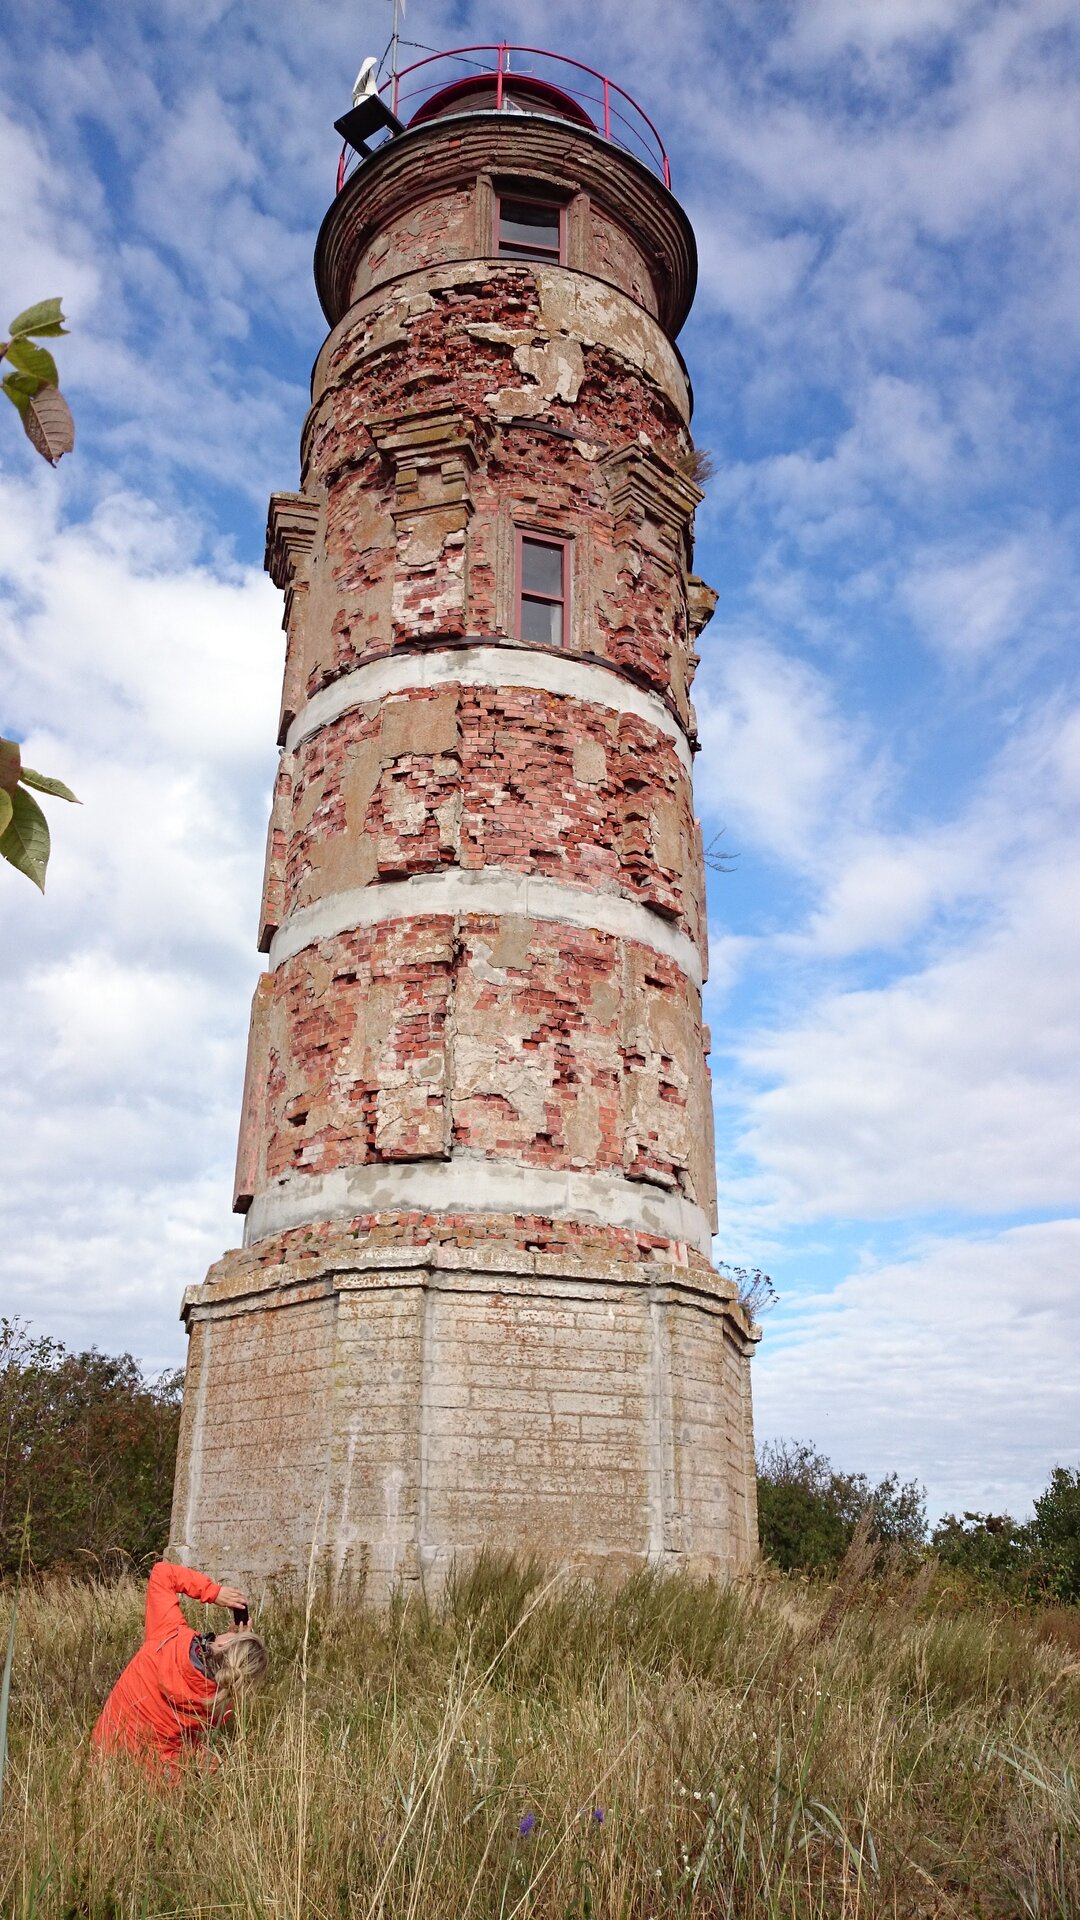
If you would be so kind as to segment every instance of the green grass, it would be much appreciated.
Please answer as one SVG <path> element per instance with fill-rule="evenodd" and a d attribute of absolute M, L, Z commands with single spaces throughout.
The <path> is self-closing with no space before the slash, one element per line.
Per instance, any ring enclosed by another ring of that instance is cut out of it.
<path fill-rule="evenodd" d="M 47 1583 L 22 1589 L 0 1859 L 0 1910 L 4 1915 L 286 1920 L 299 1915 L 402 1920 L 720 1916 L 1070 1916 L 1080 1915 L 1080 1663 L 1066 1623 L 964 1610 L 919 1579 L 837 1590 L 766 1579 L 738 1589 L 641 1576 L 617 1587 L 547 1584 L 543 1570 L 487 1560 L 430 1605 L 415 1594 L 379 1611 L 272 1600 L 260 1616 L 274 1655 L 272 1678 L 228 1743 L 220 1772 L 156 1790 L 134 1766 L 92 1764 L 86 1736 L 114 1676 L 139 1641 L 142 1587 Z"/>

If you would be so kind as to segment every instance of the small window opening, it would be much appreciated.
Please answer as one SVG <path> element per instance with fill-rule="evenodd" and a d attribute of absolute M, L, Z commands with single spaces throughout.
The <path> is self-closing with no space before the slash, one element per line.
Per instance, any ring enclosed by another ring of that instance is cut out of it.
<path fill-rule="evenodd" d="M 563 257 L 563 209 L 557 205 L 541 201 L 499 195 L 497 203 L 497 243 L 499 255 L 510 257 L 560 263 Z"/>
<path fill-rule="evenodd" d="M 557 646 L 564 644 L 568 568 L 568 542 L 521 534 L 519 538 L 519 593 L 518 636 L 522 641 Z"/>

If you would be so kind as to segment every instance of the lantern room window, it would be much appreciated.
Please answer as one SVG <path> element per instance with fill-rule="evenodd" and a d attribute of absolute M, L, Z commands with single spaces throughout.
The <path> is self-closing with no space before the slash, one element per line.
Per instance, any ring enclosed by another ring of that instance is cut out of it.
<path fill-rule="evenodd" d="M 559 264 L 564 261 L 564 207 L 552 202 L 499 194 L 496 201 L 496 246 L 501 256 Z"/>
<path fill-rule="evenodd" d="M 527 643 L 559 646 L 564 645 L 569 592 L 569 542 L 521 532 L 518 537 L 518 639 Z"/>

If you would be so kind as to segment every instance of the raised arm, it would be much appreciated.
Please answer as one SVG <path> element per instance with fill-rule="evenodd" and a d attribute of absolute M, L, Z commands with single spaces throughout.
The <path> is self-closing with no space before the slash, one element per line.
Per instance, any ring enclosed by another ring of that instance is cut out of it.
<path fill-rule="evenodd" d="M 149 1639 L 186 1626 L 177 1598 L 181 1594 L 211 1604 L 217 1601 L 222 1590 L 218 1582 L 195 1570 L 161 1560 L 151 1570 L 147 1588 L 145 1638 Z"/>

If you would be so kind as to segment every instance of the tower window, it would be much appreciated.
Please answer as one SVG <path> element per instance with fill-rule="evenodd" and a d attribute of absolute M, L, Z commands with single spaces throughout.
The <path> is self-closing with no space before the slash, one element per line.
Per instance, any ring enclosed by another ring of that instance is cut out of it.
<path fill-rule="evenodd" d="M 542 261 L 558 264 L 564 259 L 564 208 L 551 202 L 498 195 L 496 205 L 496 241 L 498 253 L 503 256 Z"/>
<path fill-rule="evenodd" d="M 564 644 L 566 612 L 568 599 L 568 567 L 569 541 L 545 538 L 521 532 L 518 537 L 518 638 L 523 641 L 557 646 Z"/>

